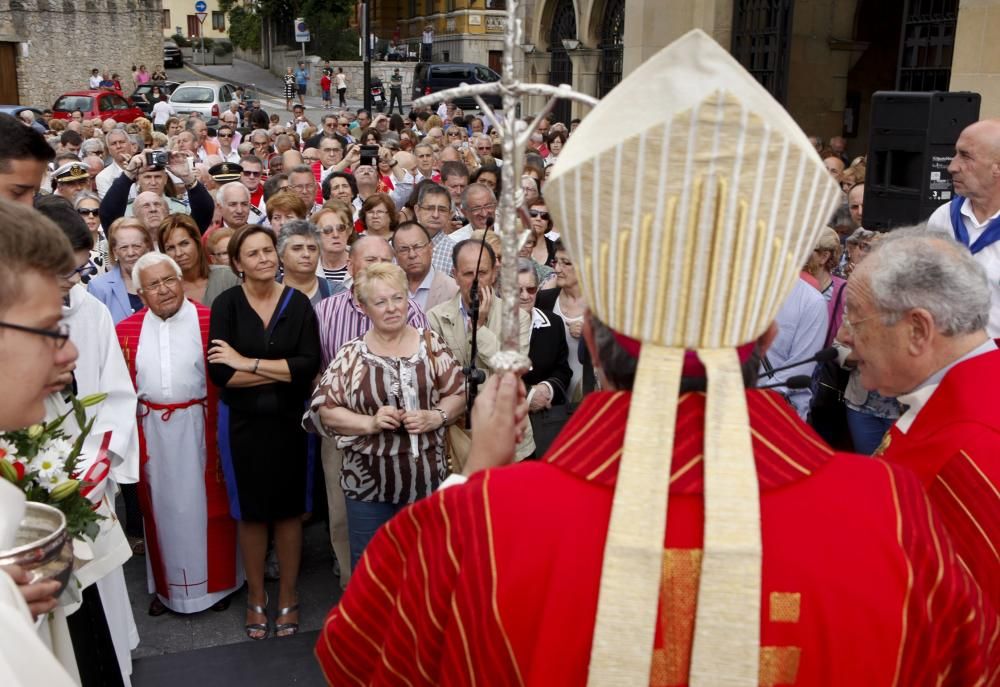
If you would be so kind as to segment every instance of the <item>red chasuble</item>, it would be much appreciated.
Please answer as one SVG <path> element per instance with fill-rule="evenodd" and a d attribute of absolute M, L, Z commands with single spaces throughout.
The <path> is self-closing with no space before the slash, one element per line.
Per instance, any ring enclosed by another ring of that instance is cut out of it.
<path fill-rule="evenodd" d="M 996 396 L 1000 383 L 1000 350 L 977 356 L 958 364 L 948 372 L 905 434 L 893 427 L 887 439 L 882 457 L 891 462 L 905 466 L 916 472 L 950 534 L 960 558 L 976 578 L 995 608 L 1000 609 L 1000 417 Z"/>
<path fill-rule="evenodd" d="M 236 538 L 236 524 L 230 515 L 227 495 L 216 439 L 218 398 L 216 386 L 208 382 L 205 424 L 206 456 L 205 483 L 207 526 L 207 591 L 211 593 L 229 589 L 237 585 Z M 140 476 L 138 486 L 139 499 L 143 513 L 146 549 L 157 593 L 165 597 L 170 598 L 170 586 L 167 582 L 157 537 L 157 524 L 153 518 L 152 495 L 146 469 L 149 459 L 141 420 L 138 424 L 140 445 Z M 135 363 L 143 321 L 149 309 L 144 308 L 117 324 L 116 329 L 121 347 L 134 386 L 136 382 Z M 192 300 L 197 312 L 203 350 L 207 358 L 210 309 Z M 147 410 L 141 402 L 138 406 L 140 414 Z"/>
<path fill-rule="evenodd" d="M 582 685 L 586 683 L 604 545 L 630 401 L 628 392 L 602 392 L 589 395 L 543 460 L 479 473 L 463 486 L 440 491 L 405 510 L 380 530 L 366 551 L 340 604 L 330 612 L 315 651 L 329 683 L 337 685 Z M 752 390 L 747 399 L 761 493 L 763 551 L 760 685 L 861 686 L 976 685 L 998 670 L 998 620 L 976 584 L 957 561 L 950 541 L 914 476 L 879 460 L 834 453 L 775 393 Z M 663 687 L 687 684 L 702 542 L 702 453 L 705 395 L 685 394 L 679 404 L 655 652 L 649 684 Z"/>

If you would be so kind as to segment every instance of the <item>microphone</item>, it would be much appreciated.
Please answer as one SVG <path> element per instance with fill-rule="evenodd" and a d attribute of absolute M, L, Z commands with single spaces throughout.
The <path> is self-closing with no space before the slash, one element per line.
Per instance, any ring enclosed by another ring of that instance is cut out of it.
<path fill-rule="evenodd" d="M 758 389 L 770 389 L 774 388 L 785 387 L 790 390 L 795 390 L 806 389 L 810 387 L 812 383 L 812 378 L 807 375 L 795 375 L 790 377 L 784 383 L 776 383 L 755 387 Z"/>
<path fill-rule="evenodd" d="M 765 376 L 769 377 L 773 377 L 775 373 L 787 370 L 805 364 L 813 362 L 823 363 L 836 359 L 838 353 L 836 348 L 832 346 L 819 351 L 812 356 L 805 359 L 788 363 L 780 367 L 770 369 L 765 371 Z"/>

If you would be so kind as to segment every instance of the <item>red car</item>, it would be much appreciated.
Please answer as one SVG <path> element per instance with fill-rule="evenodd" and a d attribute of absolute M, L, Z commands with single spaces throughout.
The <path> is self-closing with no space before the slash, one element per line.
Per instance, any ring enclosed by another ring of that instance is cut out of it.
<path fill-rule="evenodd" d="M 144 113 L 128 98 L 119 92 L 108 90 L 83 90 L 66 93 L 59 97 L 53 106 L 53 119 L 71 119 L 71 112 L 80 111 L 85 119 L 113 119 L 118 122 L 129 123 L 138 118 L 145 117 Z"/>

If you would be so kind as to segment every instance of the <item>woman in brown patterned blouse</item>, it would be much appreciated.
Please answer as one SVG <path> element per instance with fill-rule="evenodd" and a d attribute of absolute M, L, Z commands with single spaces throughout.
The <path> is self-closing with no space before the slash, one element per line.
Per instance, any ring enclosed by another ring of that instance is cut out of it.
<path fill-rule="evenodd" d="M 406 505 L 432 493 L 447 474 L 444 427 L 457 419 L 466 407 L 462 370 L 442 340 L 431 330 L 417 329 L 407 324 L 408 293 L 405 272 L 395 264 L 373 264 L 355 277 L 354 288 L 359 303 L 372 322 L 372 329 L 365 335 L 344 345 L 323 375 L 303 422 L 306 429 L 334 438 L 345 453 L 340 479 L 346 499 L 352 570 L 377 529 Z"/>

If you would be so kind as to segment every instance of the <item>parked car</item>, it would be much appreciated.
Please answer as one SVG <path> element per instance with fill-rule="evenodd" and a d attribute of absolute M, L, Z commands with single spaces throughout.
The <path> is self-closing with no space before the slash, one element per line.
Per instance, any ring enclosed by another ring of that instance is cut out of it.
<path fill-rule="evenodd" d="M 102 90 L 80 90 L 66 93 L 60 96 L 52 107 L 54 119 L 71 119 L 71 112 L 80 111 L 85 119 L 113 119 L 119 122 L 128 123 L 145 116 L 142 110 L 135 106 L 131 100 L 118 91 Z"/>
<path fill-rule="evenodd" d="M 168 81 L 152 81 L 139 85 L 130 96 L 135 105 L 148 115 L 150 114 L 154 103 L 150 100 L 149 96 L 154 86 L 158 87 L 161 93 L 165 94 L 169 98 L 170 94 L 176 89 L 180 82 Z"/>
<path fill-rule="evenodd" d="M 164 66 L 170 68 L 183 68 L 183 58 L 181 50 L 173 40 L 165 39 L 163 53 Z"/>
<path fill-rule="evenodd" d="M 32 112 L 35 116 L 34 128 L 43 134 L 47 129 L 41 119 L 43 114 L 41 110 L 34 107 L 19 105 L 6 105 L 0 104 L 0 113 L 9 115 L 18 118 L 21 112 L 27 110 Z"/>
<path fill-rule="evenodd" d="M 189 81 L 181 84 L 171 93 L 170 102 L 177 114 L 189 114 L 193 112 L 198 112 L 208 121 L 217 118 L 222 110 L 226 108 L 235 97 L 236 86 L 226 82 L 214 81 Z"/>
<path fill-rule="evenodd" d="M 500 80 L 500 75 L 483 65 L 472 63 L 432 63 L 422 62 L 416 64 L 413 81 L 413 99 L 463 84 L 491 83 Z M 474 110 L 479 108 L 473 97 L 454 99 L 455 105 L 464 110 Z M 502 107 L 500 95 L 490 95 L 483 98 L 491 107 L 498 108 Z"/>

